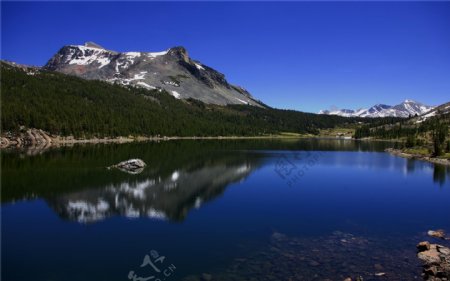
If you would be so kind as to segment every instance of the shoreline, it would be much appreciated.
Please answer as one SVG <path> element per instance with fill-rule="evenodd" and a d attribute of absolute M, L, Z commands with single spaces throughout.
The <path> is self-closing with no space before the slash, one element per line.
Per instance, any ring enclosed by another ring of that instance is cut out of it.
<path fill-rule="evenodd" d="M 116 144 L 136 142 L 143 142 L 181 140 L 233 140 L 282 139 L 291 140 L 308 138 L 353 141 L 395 142 L 395 140 L 391 140 L 371 138 L 356 139 L 348 136 L 342 137 L 327 134 L 319 135 L 284 132 L 278 134 L 268 135 L 244 136 L 150 136 L 124 136 L 99 138 L 95 137 L 89 138 L 76 138 L 72 136 L 67 136 L 53 135 L 42 130 L 33 128 L 17 133 L 7 132 L 3 132 L 0 138 L 0 149 L 43 149 L 82 144 Z M 418 155 L 408 155 L 399 150 L 391 149 L 387 149 L 386 152 L 407 158 L 423 158 Z"/>
<path fill-rule="evenodd" d="M 398 156 L 403 158 L 417 160 L 426 161 L 435 164 L 446 165 L 450 165 L 450 160 L 428 156 L 421 155 L 417 154 L 406 153 L 400 149 L 397 149 L 389 148 L 384 151 L 392 155 Z"/>
<path fill-rule="evenodd" d="M 28 129 L 26 132 L 22 132 L 18 134 L 7 133 L 0 137 L 0 149 L 12 149 L 31 148 L 42 149 L 55 147 L 68 146 L 79 144 L 103 144 L 139 142 L 154 141 L 187 140 L 222 140 L 255 139 L 296 139 L 318 137 L 313 135 L 307 134 L 303 135 L 297 134 L 284 134 L 272 135 L 250 136 L 168 136 L 144 137 L 146 136 L 128 137 L 120 136 L 115 138 L 111 137 L 99 138 L 76 138 L 72 136 L 65 137 L 52 135 L 40 129 Z"/>

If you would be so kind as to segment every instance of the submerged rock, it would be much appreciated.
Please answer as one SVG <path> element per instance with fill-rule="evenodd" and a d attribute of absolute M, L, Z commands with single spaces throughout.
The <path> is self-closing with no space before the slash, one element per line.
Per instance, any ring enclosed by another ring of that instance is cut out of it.
<path fill-rule="evenodd" d="M 146 164 L 143 160 L 139 159 L 131 159 L 119 163 L 115 165 L 108 167 L 108 169 L 112 168 L 116 168 L 124 172 L 126 172 L 132 174 L 138 174 L 142 172 L 143 171 Z"/>
<path fill-rule="evenodd" d="M 419 251 L 418 258 L 423 261 L 423 274 L 424 280 L 438 281 L 445 280 L 450 280 L 450 249 L 441 245 L 435 244 L 430 244 L 427 242 L 422 242 L 417 246 Z"/>
<path fill-rule="evenodd" d="M 429 236 L 442 239 L 445 239 L 445 231 L 441 229 L 437 230 L 429 230 L 428 233 Z"/>
<path fill-rule="evenodd" d="M 212 279 L 212 275 L 207 273 L 203 273 L 202 276 L 202 281 L 211 281 Z"/>
<path fill-rule="evenodd" d="M 256 248 L 245 256 L 237 258 L 227 267 L 221 271 L 212 273 L 214 281 L 248 281 L 255 280 L 262 281 L 285 280 L 307 281 L 316 280 L 323 281 L 327 280 L 342 281 L 386 280 L 393 281 L 418 280 L 421 270 L 417 265 L 416 253 L 414 249 L 405 250 L 403 245 L 389 237 L 384 239 L 361 236 L 355 234 L 338 231 L 322 236 L 292 236 L 276 231 L 269 236 L 269 242 Z M 198 274 L 198 278 L 193 280 L 202 280 L 202 276 Z M 189 278 L 182 281 L 192 281 Z M 402 242 L 404 238 L 399 238 Z"/>

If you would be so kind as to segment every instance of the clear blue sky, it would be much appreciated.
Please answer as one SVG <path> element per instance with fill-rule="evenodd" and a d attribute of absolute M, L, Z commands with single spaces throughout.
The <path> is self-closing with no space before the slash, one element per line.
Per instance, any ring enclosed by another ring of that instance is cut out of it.
<path fill-rule="evenodd" d="M 314 112 L 333 105 L 343 108 L 354 108 L 370 106 L 377 103 L 396 104 L 407 98 L 434 105 L 450 101 L 450 2 L 289 2 L 279 3 L 231 2 L 225 3 L 209 2 L 136 2 L 132 3 L 120 2 L 2 2 L 2 30 L 1 58 L 26 64 L 43 65 L 61 46 L 69 44 L 82 44 L 86 41 L 93 41 L 109 49 L 120 51 L 157 51 L 180 45 L 185 46 L 191 57 L 224 73 L 230 82 L 244 86 L 257 98 L 274 107 Z"/>

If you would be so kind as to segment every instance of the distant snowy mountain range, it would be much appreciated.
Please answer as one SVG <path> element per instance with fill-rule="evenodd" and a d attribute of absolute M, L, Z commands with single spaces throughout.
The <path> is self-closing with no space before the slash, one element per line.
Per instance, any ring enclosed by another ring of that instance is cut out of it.
<path fill-rule="evenodd" d="M 405 118 L 417 115 L 421 115 L 430 111 L 436 107 L 430 106 L 422 104 L 422 103 L 407 99 L 403 102 L 397 105 L 393 106 L 382 104 L 378 104 L 371 107 L 367 109 L 363 108 L 355 110 L 347 109 L 322 110 L 318 113 L 320 114 L 335 115 L 347 117 L 400 117 Z"/>

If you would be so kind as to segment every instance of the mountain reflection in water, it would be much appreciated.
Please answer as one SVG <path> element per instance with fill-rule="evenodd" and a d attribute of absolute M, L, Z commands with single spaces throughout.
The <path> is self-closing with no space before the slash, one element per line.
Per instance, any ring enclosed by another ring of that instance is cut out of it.
<path fill-rule="evenodd" d="M 220 196 L 230 184 L 244 180 L 254 171 L 275 158 L 281 153 L 288 153 L 294 151 L 384 151 L 389 143 L 361 142 L 330 139 L 305 139 L 282 141 L 278 140 L 210 141 L 177 141 L 157 143 L 142 143 L 113 145 L 94 145 L 49 149 L 41 153 L 30 154 L 26 151 L 22 153 L 15 151 L 2 154 L 2 203 L 38 198 L 43 198 L 60 217 L 82 223 L 90 223 L 100 221 L 112 216 L 123 216 L 131 218 L 143 217 L 182 222 L 193 208 L 198 208 L 204 203 Z M 450 174 L 450 168 L 438 165 L 417 165 L 415 160 L 405 160 L 404 173 L 414 173 L 415 169 L 433 169 L 433 180 L 443 186 Z M 142 173 L 133 176 L 114 169 L 107 171 L 106 167 L 118 162 L 135 157 L 143 159 L 148 165 Z M 323 164 L 338 167 L 353 159 L 360 159 L 353 164 L 373 166 L 377 164 L 364 161 L 364 154 L 362 159 L 356 158 L 335 158 L 331 156 L 321 160 Z"/>
<path fill-rule="evenodd" d="M 196 163 L 195 167 L 189 170 L 185 169 L 175 170 L 169 175 L 165 177 L 158 176 L 141 180 L 130 180 L 88 190 L 66 194 L 50 199 L 49 203 L 61 217 L 80 222 L 94 222 L 115 215 L 125 216 L 130 218 L 137 217 L 148 217 L 158 219 L 183 220 L 191 209 L 200 207 L 202 203 L 213 199 L 221 194 L 229 184 L 243 180 L 258 166 L 257 160 L 245 155 L 235 155 L 228 159 L 218 159 L 208 164 L 204 162 Z"/>
<path fill-rule="evenodd" d="M 130 271 L 138 267 L 145 255 L 155 249 L 177 267 L 172 280 L 205 280 L 204 276 L 212 276 L 213 280 L 341 280 L 363 276 L 364 280 L 374 280 L 376 272 L 384 272 L 389 280 L 414 280 L 420 277 L 420 262 L 416 257 L 416 244 L 425 239 L 429 229 L 450 229 L 448 220 L 450 188 L 450 168 L 426 162 L 405 159 L 383 152 L 391 143 L 328 139 L 293 139 L 289 140 L 215 140 L 179 141 L 79 146 L 49 149 L 35 153 L 27 151 L 7 151 L 1 153 L 2 175 L 2 261 L 2 280 L 125 280 Z M 130 174 L 106 167 L 134 158 L 142 159 L 147 165 L 140 174 Z"/>

